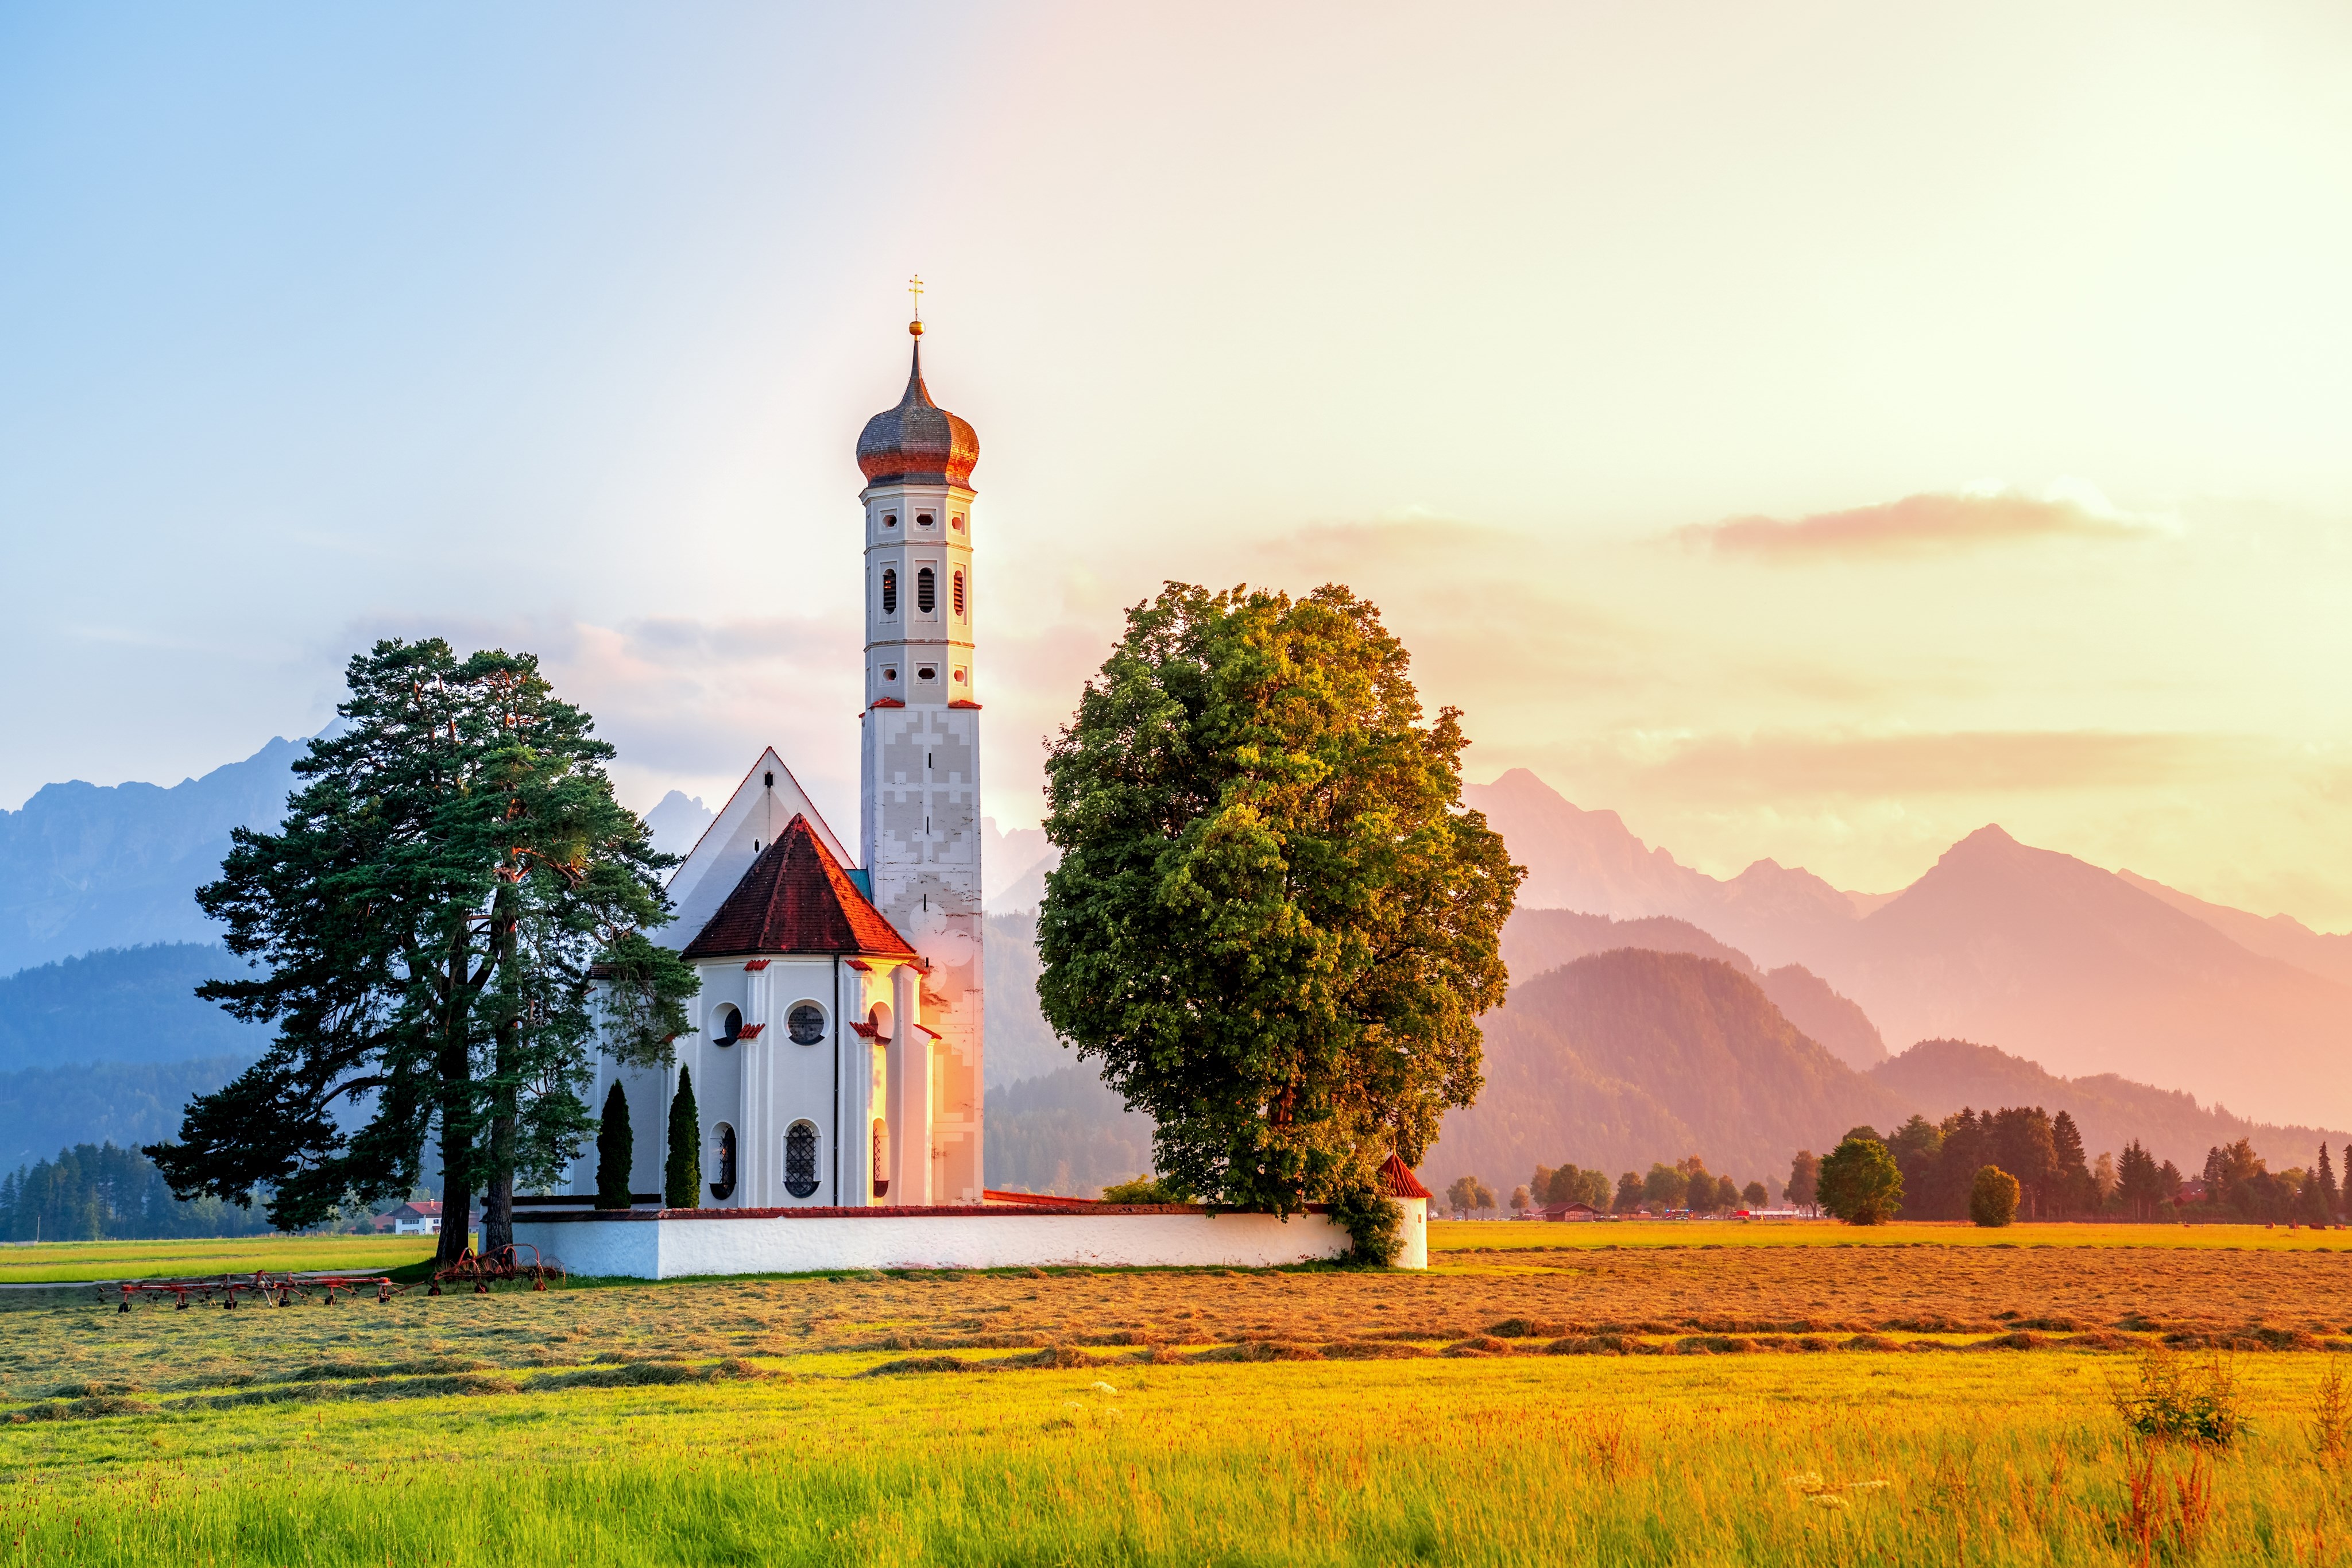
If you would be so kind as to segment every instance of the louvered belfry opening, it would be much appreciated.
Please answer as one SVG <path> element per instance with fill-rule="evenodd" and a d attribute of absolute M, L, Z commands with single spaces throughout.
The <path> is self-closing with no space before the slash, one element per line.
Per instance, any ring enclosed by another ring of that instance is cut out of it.
<path fill-rule="evenodd" d="M 894 615 L 897 610 L 898 588 L 895 570 L 887 569 L 882 572 L 881 584 L 882 612 L 886 615 Z"/>
<path fill-rule="evenodd" d="M 934 612 L 936 601 L 935 584 L 935 573 L 930 567 L 919 569 L 917 585 L 917 599 L 919 612 L 928 615 Z"/>

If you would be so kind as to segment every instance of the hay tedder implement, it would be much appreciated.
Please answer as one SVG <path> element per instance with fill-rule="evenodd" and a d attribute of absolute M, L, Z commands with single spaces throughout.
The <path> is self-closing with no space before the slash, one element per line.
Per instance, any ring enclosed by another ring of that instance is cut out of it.
<path fill-rule="evenodd" d="M 119 1312 L 129 1314 L 135 1301 L 172 1299 L 175 1311 L 212 1304 L 216 1298 L 224 1310 L 235 1310 L 242 1296 L 251 1304 L 284 1308 L 313 1301 L 329 1307 L 370 1292 L 376 1302 L 385 1304 L 412 1289 L 383 1274 L 257 1271 L 250 1275 L 223 1275 L 217 1278 L 121 1281 Z M 468 1248 L 457 1261 L 434 1271 L 426 1295 L 442 1296 L 446 1287 L 469 1283 L 475 1294 L 490 1294 L 494 1284 L 530 1281 L 532 1290 L 545 1291 L 551 1280 L 560 1284 L 566 1279 L 562 1265 L 527 1245 L 499 1248 L 484 1256 Z"/>

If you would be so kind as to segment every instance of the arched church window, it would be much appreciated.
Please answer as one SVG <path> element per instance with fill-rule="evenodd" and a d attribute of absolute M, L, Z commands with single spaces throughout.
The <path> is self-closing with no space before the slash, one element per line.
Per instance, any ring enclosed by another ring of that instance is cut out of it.
<path fill-rule="evenodd" d="M 730 1004 L 721 1003 L 713 1014 L 713 1022 L 715 1043 L 720 1047 L 730 1047 L 740 1040 L 742 1031 L 742 1021 L 740 1010 Z"/>
<path fill-rule="evenodd" d="M 730 1197 L 734 1191 L 737 1178 L 737 1149 L 735 1131 L 730 1124 L 719 1123 L 714 1130 L 717 1179 L 710 1184 L 711 1196 L 722 1201 Z"/>
<path fill-rule="evenodd" d="M 885 1122 L 878 1118 L 874 1121 L 872 1130 L 872 1183 L 874 1194 L 877 1197 L 887 1196 L 889 1185 L 887 1176 L 887 1131 Z"/>
<path fill-rule="evenodd" d="M 785 1134 L 784 1181 L 787 1192 L 794 1198 L 807 1198 L 818 1190 L 818 1139 L 814 1124 L 803 1119 L 794 1123 Z"/>
<path fill-rule="evenodd" d="M 895 570 L 887 568 L 882 573 L 881 587 L 882 611 L 885 615 L 896 615 L 898 601 L 898 586 Z"/>
<path fill-rule="evenodd" d="M 823 1008 L 814 1002 L 804 1001 L 793 1005 L 787 1016 L 787 1030 L 790 1039 L 796 1044 L 809 1046 L 820 1043 L 825 1036 L 826 1017 Z"/>
<path fill-rule="evenodd" d="M 935 573 L 929 566 L 919 569 L 917 583 L 917 602 L 919 612 L 928 615 L 935 612 L 936 603 Z"/>
<path fill-rule="evenodd" d="M 952 589 L 954 614 L 959 618 L 964 617 L 965 612 L 965 591 L 964 573 L 960 570 L 953 574 Z"/>

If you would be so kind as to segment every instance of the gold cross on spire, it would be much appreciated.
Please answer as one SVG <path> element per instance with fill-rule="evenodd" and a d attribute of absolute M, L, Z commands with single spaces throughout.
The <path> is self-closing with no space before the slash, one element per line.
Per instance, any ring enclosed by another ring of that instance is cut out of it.
<path fill-rule="evenodd" d="M 920 320 L 920 297 L 923 291 L 923 286 L 919 275 L 910 279 L 910 284 L 908 290 L 914 298 L 914 315 L 916 319 Z"/>

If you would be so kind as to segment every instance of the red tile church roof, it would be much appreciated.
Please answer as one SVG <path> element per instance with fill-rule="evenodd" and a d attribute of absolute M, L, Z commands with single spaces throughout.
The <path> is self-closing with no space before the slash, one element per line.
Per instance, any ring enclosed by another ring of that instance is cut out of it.
<path fill-rule="evenodd" d="M 778 840 L 762 851 L 713 916 L 682 952 L 687 960 L 763 954 L 854 954 L 913 958 L 917 952 L 858 889 L 813 831 L 804 816 L 796 814 Z"/>
<path fill-rule="evenodd" d="M 1418 1179 L 1398 1155 L 1391 1154 L 1381 1168 L 1381 1177 L 1385 1195 L 1391 1197 L 1428 1199 L 1433 1196 Z"/>

